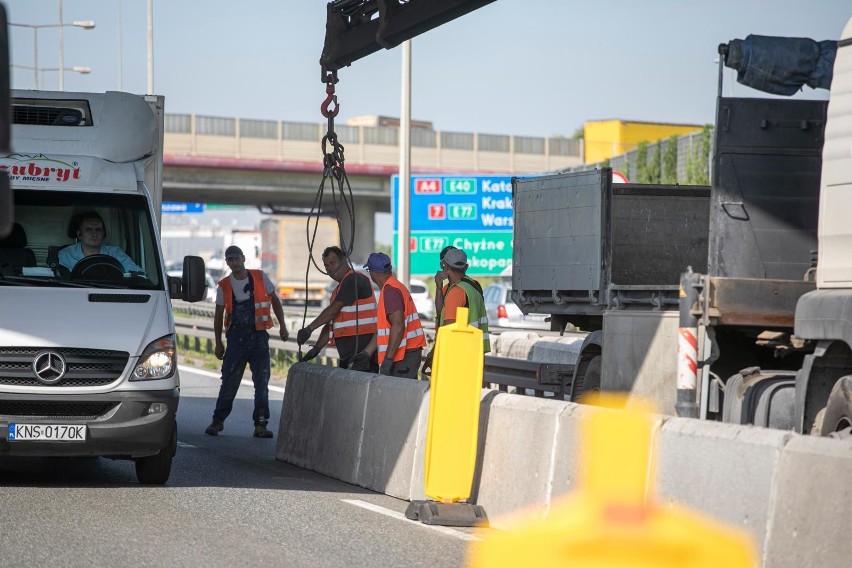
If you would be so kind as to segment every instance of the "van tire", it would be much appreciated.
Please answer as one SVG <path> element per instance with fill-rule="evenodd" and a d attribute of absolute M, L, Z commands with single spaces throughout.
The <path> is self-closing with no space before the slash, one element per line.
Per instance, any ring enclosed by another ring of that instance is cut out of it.
<path fill-rule="evenodd" d="M 843 437 L 849 437 L 852 426 L 852 374 L 840 378 L 832 389 L 828 399 L 820 428 L 821 436 Z"/>
<path fill-rule="evenodd" d="M 139 483 L 146 485 L 162 485 L 166 483 L 169 478 L 171 468 L 177 445 L 177 427 L 175 423 L 168 445 L 155 455 L 135 459 L 135 466 L 136 473 Z"/>

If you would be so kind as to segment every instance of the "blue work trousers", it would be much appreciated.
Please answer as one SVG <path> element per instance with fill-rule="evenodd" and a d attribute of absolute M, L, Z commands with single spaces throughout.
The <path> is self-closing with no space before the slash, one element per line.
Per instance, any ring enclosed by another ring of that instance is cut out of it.
<path fill-rule="evenodd" d="M 227 342 L 222 367 L 222 381 L 213 417 L 214 420 L 223 421 L 229 416 L 247 364 L 251 371 L 255 390 L 253 420 L 256 425 L 261 424 L 266 425 L 269 418 L 268 387 L 270 376 L 269 334 L 265 331 L 256 331 L 252 329 L 238 329 L 231 327 L 226 333 Z"/>

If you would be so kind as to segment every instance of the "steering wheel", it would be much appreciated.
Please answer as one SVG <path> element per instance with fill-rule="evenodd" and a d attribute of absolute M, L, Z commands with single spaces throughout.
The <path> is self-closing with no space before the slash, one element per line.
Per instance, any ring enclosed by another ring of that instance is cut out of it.
<path fill-rule="evenodd" d="M 111 256 L 103 254 L 96 254 L 85 257 L 76 264 L 73 268 L 70 275 L 70 279 L 105 280 L 115 281 L 116 280 L 123 280 L 124 269 L 117 259 Z"/>

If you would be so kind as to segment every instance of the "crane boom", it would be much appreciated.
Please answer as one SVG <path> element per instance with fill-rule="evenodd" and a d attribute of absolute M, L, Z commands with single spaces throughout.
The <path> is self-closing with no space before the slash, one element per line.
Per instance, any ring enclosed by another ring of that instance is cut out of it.
<path fill-rule="evenodd" d="M 320 61 L 324 74 L 335 71 L 382 48 L 390 49 L 407 40 L 466 14 L 494 1 L 490 0 L 409 0 L 405 2 L 398 0 L 335 0 L 327 4 L 326 38 Z"/>

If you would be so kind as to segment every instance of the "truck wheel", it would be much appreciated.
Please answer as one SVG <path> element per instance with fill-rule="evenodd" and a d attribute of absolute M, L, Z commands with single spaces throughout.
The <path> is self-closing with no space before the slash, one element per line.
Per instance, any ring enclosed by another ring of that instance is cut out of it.
<path fill-rule="evenodd" d="M 586 368 L 579 392 L 574 392 L 574 401 L 578 400 L 582 401 L 582 397 L 589 393 L 600 391 L 601 379 L 601 375 L 602 355 L 595 355 L 589 362 Z"/>
<path fill-rule="evenodd" d="M 828 398 L 820 430 L 822 436 L 846 438 L 852 437 L 852 375 L 840 378 L 834 386 Z"/>
<path fill-rule="evenodd" d="M 167 446 L 154 455 L 135 459 L 135 465 L 136 473 L 139 483 L 147 485 L 162 485 L 166 483 L 170 475 L 173 458 L 176 452 L 177 442 L 177 427 L 175 423 L 173 430 L 172 435 Z"/>

